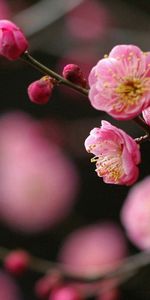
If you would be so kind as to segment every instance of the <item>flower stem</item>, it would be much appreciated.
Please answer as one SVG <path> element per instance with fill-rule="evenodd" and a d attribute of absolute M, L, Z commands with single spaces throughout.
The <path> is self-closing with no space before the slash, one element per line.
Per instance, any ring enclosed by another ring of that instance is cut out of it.
<path fill-rule="evenodd" d="M 42 73 L 51 77 L 55 79 L 56 80 L 58 84 L 62 84 L 67 86 L 77 91 L 86 96 L 88 96 L 88 89 L 86 89 L 80 86 L 75 84 L 61 76 L 55 72 L 48 68 L 44 65 L 35 59 L 26 51 L 21 57 L 22 60 L 30 65 Z"/>
<path fill-rule="evenodd" d="M 71 281 L 76 281 L 86 283 L 90 283 L 105 280 L 107 279 L 118 278 L 118 279 L 125 276 L 126 280 L 128 279 L 136 273 L 142 268 L 150 264 L 150 252 L 142 252 L 132 256 L 131 256 L 123 260 L 118 266 L 113 268 L 113 270 L 109 271 L 108 271 L 103 274 L 100 272 L 93 276 L 78 276 L 71 272 L 67 271 L 67 267 L 64 264 L 54 263 L 37 257 L 31 256 L 30 270 L 41 273 L 51 273 L 55 271 L 57 271 L 62 275 L 64 279 Z M 0 260 L 4 260 L 9 253 L 11 251 L 3 247 L 0 247 Z"/>
<path fill-rule="evenodd" d="M 150 140 L 150 138 L 149 134 L 146 134 L 146 135 L 133 139 L 137 142 L 136 143 L 140 144 L 146 141 Z"/>
<path fill-rule="evenodd" d="M 144 120 L 143 120 L 141 116 L 139 116 L 135 118 L 132 120 L 136 123 L 145 131 L 148 136 L 150 136 L 150 126 L 146 124 Z"/>

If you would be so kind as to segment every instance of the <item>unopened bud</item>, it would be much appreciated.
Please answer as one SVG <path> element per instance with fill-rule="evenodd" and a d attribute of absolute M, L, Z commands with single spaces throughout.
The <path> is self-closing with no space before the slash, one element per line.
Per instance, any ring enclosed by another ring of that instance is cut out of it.
<path fill-rule="evenodd" d="M 42 105 L 48 103 L 50 96 L 51 96 L 54 85 L 54 82 L 52 78 L 48 76 L 45 76 L 40 79 L 36 81 L 35 81 L 29 85 L 28 90 L 28 95 L 31 101 L 37 104 L 41 104 Z"/>
<path fill-rule="evenodd" d="M 15 250 L 13 251 L 12 251 L 6 256 L 4 261 L 4 265 L 6 269 L 6 270 L 15 275 L 21 275 L 28 269 L 30 261 L 30 255 L 24 250 Z"/>
<path fill-rule="evenodd" d="M 0 54 L 10 60 L 15 60 L 17 59 L 27 50 L 28 46 L 28 42 L 25 36 L 19 27 L 18 27 L 13 23 L 7 20 L 0 20 Z"/>
<path fill-rule="evenodd" d="M 83 75 L 83 74 L 79 66 L 75 64 L 69 64 L 65 66 L 63 70 L 63 77 L 68 80 L 72 82 L 85 88 L 87 86 L 87 82 Z"/>

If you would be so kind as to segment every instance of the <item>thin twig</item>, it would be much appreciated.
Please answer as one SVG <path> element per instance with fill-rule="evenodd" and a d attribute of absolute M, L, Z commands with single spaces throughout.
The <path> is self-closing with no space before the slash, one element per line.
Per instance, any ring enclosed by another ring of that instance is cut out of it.
<path fill-rule="evenodd" d="M 58 83 L 58 84 L 62 84 L 67 86 L 77 91 L 86 96 L 88 96 L 88 89 L 86 89 L 80 86 L 75 84 L 61 76 L 55 72 L 48 68 L 44 65 L 38 61 L 36 60 L 26 51 L 21 57 L 21 59 L 25 62 L 29 64 L 42 73 L 51 77 L 55 79 Z"/>
<path fill-rule="evenodd" d="M 140 144 L 146 141 L 150 140 L 150 138 L 149 134 L 146 134 L 146 135 L 133 139 L 139 144 Z"/>
<path fill-rule="evenodd" d="M 115 267 L 111 270 L 103 274 L 99 273 L 93 276 L 78 276 L 74 274 L 74 273 L 67 270 L 67 266 L 63 264 L 58 263 L 54 263 L 43 259 L 32 256 L 31 257 L 30 269 L 33 271 L 41 273 L 50 273 L 54 271 L 54 270 L 59 272 L 66 280 L 72 281 L 76 281 L 84 283 L 90 283 L 104 280 L 108 279 L 119 278 L 124 276 L 128 278 L 136 273 L 142 268 L 150 264 L 150 252 L 142 252 L 132 256 L 131 256 L 120 262 L 118 266 Z M 5 258 L 10 252 L 11 251 L 3 247 L 0 247 L 0 259 L 3 261 Z"/>
<path fill-rule="evenodd" d="M 137 117 L 132 120 L 141 127 L 146 133 L 146 134 L 150 135 L 150 126 L 146 124 L 142 117 L 140 116 Z"/>

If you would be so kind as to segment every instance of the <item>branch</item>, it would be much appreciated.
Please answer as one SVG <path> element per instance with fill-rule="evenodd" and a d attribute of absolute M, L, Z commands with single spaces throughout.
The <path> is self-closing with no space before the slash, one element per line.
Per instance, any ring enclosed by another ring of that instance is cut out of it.
<path fill-rule="evenodd" d="M 62 84 L 67 86 L 77 91 L 86 96 L 88 96 L 88 89 L 86 89 L 80 86 L 75 84 L 61 76 L 45 66 L 46 65 L 41 64 L 40 62 L 36 60 L 26 51 L 21 57 L 22 60 L 32 66 L 36 69 L 42 73 L 51 77 L 55 79 L 58 83 L 58 84 Z"/>
<path fill-rule="evenodd" d="M 150 126 L 146 124 L 142 117 L 140 116 L 137 117 L 132 120 L 141 127 L 146 133 L 146 135 L 147 133 L 149 137 L 150 135 Z"/>
<path fill-rule="evenodd" d="M 52 273 L 54 270 L 59 272 L 64 278 L 65 279 L 71 281 L 75 281 L 85 283 L 92 283 L 108 279 L 125 278 L 125 280 L 132 276 L 136 273 L 142 268 L 150 264 L 150 252 L 142 252 L 132 256 L 131 256 L 121 262 L 120 262 L 119 266 L 113 268 L 113 270 L 106 272 L 103 274 L 100 273 L 93 276 L 78 276 L 71 272 L 67 271 L 67 266 L 63 264 L 58 263 L 54 263 L 34 256 L 31 256 L 30 270 L 41 273 Z M 5 258 L 10 252 L 11 251 L 3 247 L 0 247 L 0 259 L 3 261 Z"/>
<path fill-rule="evenodd" d="M 62 76 L 50 69 L 32 57 L 28 52 L 29 51 L 25 51 L 22 55 L 21 58 L 22 60 L 30 65 L 45 75 L 47 75 L 55 79 L 58 84 L 62 84 L 67 86 L 75 90 L 85 96 L 89 96 L 88 95 L 89 90 L 80 86 L 80 85 L 75 84 L 72 82 L 66 79 Z M 138 142 L 136 143 L 141 143 L 146 140 L 149 140 L 150 134 L 150 128 L 140 116 L 138 116 L 132 120 L 137 124 L 146 132 L 147 136 L 147 137 L 142 138 L 142 137 L 135 139 Z"/>

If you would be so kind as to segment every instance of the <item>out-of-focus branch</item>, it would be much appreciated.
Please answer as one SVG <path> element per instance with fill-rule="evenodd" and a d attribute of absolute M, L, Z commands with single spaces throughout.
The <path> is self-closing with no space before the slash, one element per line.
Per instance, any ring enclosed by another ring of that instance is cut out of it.
<path fill-rule="evenodd" d="M 63 277 L 65 279 L 71 281 L 76 281 L 84 283 L 90 283 L 110 279 L 115 279 L 124 278 L 123 282 L 136 273 L 142 268 L 150 264 L 150 252 L 142 252 L 132 256 L 131 256 L 121 262 L 118 266 L 113 268 L 113 270 L 103 273 L 105 274 L 98 273 L 92 276 L 78 276 L 71 272 L 67 270 L 67 266 L 63 264 L 58 263 L 54 263 L 31 255 L 30 269 L 33 271 L 41 273 L 52 273 L 54 270 L 59 272 Z M 5 258 L 10 252 L 11 251 L 3 247 L 0 247 L 0 259 L 3 261 Z"/>

